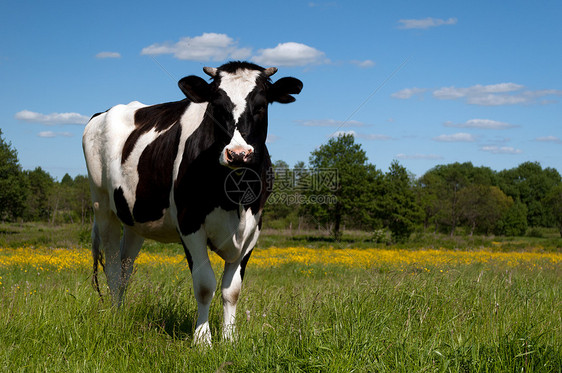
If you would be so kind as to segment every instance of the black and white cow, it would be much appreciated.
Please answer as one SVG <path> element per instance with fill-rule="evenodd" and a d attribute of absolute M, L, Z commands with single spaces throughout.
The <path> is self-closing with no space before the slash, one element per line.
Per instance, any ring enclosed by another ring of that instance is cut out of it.
<path fill-rule="evenodd" d="M 198 314 L 194 335 L 195 343 L 210 344 L 211 336 L 208 321 L 209 309 L 217 284 L 208 256 L 207 245 L 226 262 L 221 286 L 224 312 L 223 338 L 232 339 L 236 307 L 246 264 L 259 236 L 262 211 L 270 190 L 270 159 L 266 145 L 268 121 L 268 104 L 275 102 L 288 103 L 295 101 L 293 95 L 301 92 L 302 81 L 288 76 L 272 83 L 270 78 L 278 69 L 271 67 L 266 69 L 248 62 L 230 62 L 218 68 L 204 67 L 204 72 L 212 77 L 210 84 L 198 76 L 187 76 L 177 83 L 187 99 L 150 106 L 136 102 L 116 106 L 91 118 L 84 131 L 83 146 L 90 182 L 95 218 L 92 234 L 92 252 L 94 260 L 94 279 L 97 287 L 97 267 L 102 258 L 100 243 L 105 255 L 104 269 L 114 305 L 120 306 L 136 258 L 145 238 L 166 242 L 182 242 L 192 276 Z M 235 188 L 241 185 L 247 189 L 244 193 L 233 193 L 229 185 Z"/>

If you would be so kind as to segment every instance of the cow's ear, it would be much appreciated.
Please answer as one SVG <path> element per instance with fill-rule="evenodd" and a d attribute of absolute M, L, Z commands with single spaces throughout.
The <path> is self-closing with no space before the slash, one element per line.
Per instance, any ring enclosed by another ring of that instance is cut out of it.
<path fill-rule="evenodd" d="M 178 83 L 179 87 L 189 100 L 196 103 L 208 102 L 211 97 L 211 88 L 209 84 L 203 79 L 197 76 L 192 76 L 183 77 Z"/>
<path fill-rule="evenodd" d="M 291 77 L 286 77 L 280 79 L 273 84 L 272 85 L 269 92 L 269 102 L 290 103 L 296 100 L 291 94 L 299 94 L 303 87 L 303 83 L 299 80 L 295 78 Z"/>

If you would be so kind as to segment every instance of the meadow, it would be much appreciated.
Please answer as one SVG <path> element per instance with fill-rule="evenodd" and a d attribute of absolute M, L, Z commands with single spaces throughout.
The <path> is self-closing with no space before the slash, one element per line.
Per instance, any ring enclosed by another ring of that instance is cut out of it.
<path fill-rule="evenodd" d="M 0 240 L 0 370 L 10 372 L 62 371 L 223 372 L 305 371 L 332 372 L 428 372 L 482 372 L 493 371 L 562 372 L 562 252 L 554 239 L 512 241 L 495 238 L 470 238 L 476 246 L 464 242 L 449 246 L 446 239 L 427 241 L 443 245 L 406 245 L 398 247 L 372 243 L 352 235 L 337 243 L 319 237 L 315 240 L 269 232 L 261 239 L 249 262 L 238 308 L 238 338 L 232 343 L 220 341 L 222 306 L 218 291 L 213 302 L 210 317 L 214 345 L 209 350 L 192 346 L 196 308 L 189 271 L 180 246 L 148 242 L 138 259 L 124 307 L 118 313 L 111 306 L 105 289 L 101 299 L 91 286 L 91 259 L 84 231 L 71 227 L 60 227 L 54 232 L 47 227 L 2 225 Z M 218 279 L 222 275 L 221 260 L 212 254 L 211 259 Z"/>

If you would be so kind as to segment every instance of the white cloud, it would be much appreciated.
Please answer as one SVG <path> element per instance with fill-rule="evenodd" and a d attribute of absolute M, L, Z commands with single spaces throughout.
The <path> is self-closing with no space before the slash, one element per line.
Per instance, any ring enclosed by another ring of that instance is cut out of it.
<path fill-rule="evenodd" d="M 513 83 L 498 83 L 500 84 L 486 85 L 476 85 L 464 88 L 457 88 L 453 86 L 449 87 L 443 87 L 434 91 L 433 93 L 434 97 L 441 99 L 456 99 L 464 97 L 474 97 L 489 94 L 505 93 L 520 90 L 525 86 Z"/>
<path fill-rule="evenodd" d="M 89 117 L 76 113 L 57 113 L 45 114 L 34 112 L 28 110 L 24 110 L 15 114 L 15 118 L 22 121 L 28 122 L 39 123 L 47 125 L 68 124 L 85 124 L 89 121 Z"/>
<path fill-rule="evenodd" d="M 354 135 L 352 136 L 356 137 L 356 132 L 352 130 L 348 130 L 350 131 L 337 131 L 330 135 L 329 137 L 338 137 L 344 135 Z"/>
<path fill-rule="evenodd" d="M 398 28 L 403 29 L 427 29 L 433 27 L 441 26 L 446 25 L 453 25 L 457 23 L 457 18 L 441 19 L 429 17 L 422 19 L 402 19 L 398 21 L 399 25 Z"/>
<path fill-rule="evenodd" d="M 307 45 L 295 42 L 279 43 L 275 48 L 259 49 L 258 54 L 252 57 L 252 61 L 262 65 L 273 66 L 299 66 L 330 63 L 330 61 L 326 58 L 325 53 Z"/>
<path fill-rule="evenodd" d="M 117 52 L 114 52 L 104 51 L 97 54 L 96 53 L 96 58 L 102 59 L 113 58 L 120 58 L 121 56 L 121 54 Z"/>
<path fill-rule="evenodd" d="M 200 61 L 202 62 L 211 60 L 216 61 L 224 60 L 229 58 L 236 59 L 243 59 L 248 58 L 251 54 L 251 48 L 239 48 L 237 42 L 226 34 L 212 33 L 203 33 L 202 35 L 194 37 L 187 37 L 181 38 L 177 43 L 156 43 L 142 49 L 141 55 L 150 55 L 173 54 L 175 58 L 182 60 Z"/>
<path fill-rule="evenodd" d="M 398 159 L 402 159 L 407 160 L 405 159 L 412 160 L 439 160 L 444 159 L 442 156 L 434 154 L 410 154 L 410 155 L 402 153 L 400 153 L 396 155 L 397 160 Z"/>
<path fill-rule="evenodd" d="M 522 150 L 511 147 L 505 146 L 501 147 L 493 145 L 488 145 L 490 146 L 482 146 L 480 149 L 483 151 L 489 152 L 495 154 L 521 154 Z"/>
<path fill-rule="evenodd" d="M 51 131 L 43 131 L 38 133 L 38 136 L 44 138 L 51 138 L 56 137 L 56 136 L 55 132 Z"/>
<path fill-rule="evenodd" d="M 320 119 L 318 120 L 299 120 L 296 122 L 303 126 L 316 127 L 340 127 L 344 125 L 347 127 L 350 126 L 355 127 L 359 127 L 364 126 L 364 123 L 359 121 L 351 120 L 345 122 L 332 119 Z"/>
<path fill-rule="evenodd" d="M 488 119 L 470 119 L 464 123 L 460 123 L 456 124 L 451 122 L 445 122 L 444 126 L 448 127 L 463 128 L 468 128 L 489 129 L 507 129 L 517 127 L 516 125 L 511 124 L 504 122 L 497 121 Z"/>
<path fill-rule="evenodd" d="M 420 95 L 424 93 L 428 89 L 414 87 L 412 88 L 406 88 L 399 91 L 391 94 L 391 97 L 401 99 L 408 99 L 415 95 Z"/>
<path fill-rule="evenodd" d="M 559 138 L 555 136 L 542 136 L 544 137 L 539 137 L 535 138 L 535 141 L 542 142 L 549 142 L 553 143 L 562 144 L 562 140 Z"/>
<path fill-rule="evenodd" d="M 467 97 L 467 103 L 470 104 L 485 106 L 492 106 L 511 105 L 527 103 L 529 102 L 529 99 L 521 96 L 513 95 L 500 95 L 489 94 L 485 95 L 472 97 Z"/>
<path fill-rule="evenodd" d="M 141 55 L 154 55 L 171 54 L 178 59 L 204 62 L 209 61 L 220 61 L 228 59 L 250 59 L 259 64 L 271 66 L 302 66 L 312 64 L 321 64 L 331 62 L 326 58 L 325 53 L 307 45 L 294 42 L 280 43 L 274 48 L 260 49 L 252 58 L 252 48 L 239 47 L 238 42 L 226 34 L 216 33 L 203 33 L 202 35 L 193 37 L 184 37 L 176 42 L 155 43 L 142 49 Z M 370 65 L 368 61 L 362 61 L 363 64 Z"/>
<path fill-rule="evenodd" d="M 59 132 L 47 131 L 43 131 L 38 133 L 38 136 L 44 138 L 64 137 L 72 137 L 73 135 L 72 133 L 68 132 Z"/>
<path fill-rule="evenodd" d="M 350 62 L 353 64 L 357 65 L 358 67 L 365 68 L 369 68 L 375 66 L 375 62 L 371 60 L 362 60 L 364 61 L 358 60 L 351 60 Z"/>
<path fill-rule="evenodd" d="M 539 90 L 523 90 L 525 87 L 519 84 L 509 82 L 489 85 L 476 85 L 468 87 L 462 87 L 458 88 L 453 86 L 440 88 L 433 91 L 433 96 L 438 99 L 445 100 L 450 100 L 463 99 L 469 104 L 488 106 L 510 105 L 535 103 L 538 98 L 547 96 L 558 95 L 562 95 L 562 90 L 547 89 Z M 547 100 L 540 103 L 553 103 Z"/>
<path fill-rule="evenodd" d="M 433 138 L 433 140 L 443 142 L 473 142 L 477 139 L 473 135 L 466 133 L 457 133 L 455 134 L 447 135 L 443 134 Z"/>

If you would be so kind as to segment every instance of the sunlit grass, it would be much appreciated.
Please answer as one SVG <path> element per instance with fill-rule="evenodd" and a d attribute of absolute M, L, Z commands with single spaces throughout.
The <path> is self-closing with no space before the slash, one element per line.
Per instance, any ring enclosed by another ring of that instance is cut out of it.
<path fill-rule="evenodd" d="M 562 253 L 546 252 L 499 252 L 485 249 L 469 251 L 438 249 L 426 249 L 414 250 L 373 248 L 369 249 L 347 249 L 291 247 L 283 248 L 272 247 L 264 249 L 254 249 L 248 268 L 258 268 L 275 267 L 292 263 L 306 265 L 337 265 L 350 268 L 362 268 L 391 267 L 395 269 L 427 268 L 444 269 L 454 266 L 484 263 L 514 267 L 521 266 L 538 269 L 551 268 L 562 262 Z M 13 266 L 31 266 L 36 269 L 45 270 L 61 270 L 92 266 L 91 252 L 86 249 L 41 248 L 24 247 L 15 249 L 9 248 L 0 248 L 0 266 L 6 267 Z M 141 252 L 135 263 L 140 266 L 169 265 L 177 265 L 185 261 L 184 255 L 152 252 Z M 210 251 L 210 259 L 213 266 L 219 266 L 223 263 L 220 257 Z"/>
<path fill-rule="evenodd" d="M 181 248 L 159 250 L 151 246 L 140 254 L 122 312 L 113 309 L 107 296 L 100 299 L 91 286 L 91 252 L 79 247 L 56 248 L 42 247 L 0 248 L 0 371 L 142 371 L 262 372 L 267 371 L 385 372 L 450 371 L 533 371 L 560 372 L 562 365 L 562 252 L 545 252 L 539 248 L 529 252 L 501 252 L 493 245 L 479 250 L 356 248 L 349 249 L 290 247 L 256 248 L 250 259 L 238 308 L 238 340 L 233 344 L 220 340 L 222 309 L 220 293 L 215 296 L 210 311 L 213 349 L 202 350 L 192 346 L 194 322 L 197 316 L 189 270 Z M 215 253 L 209 254 L 218 279 L 224 263 Z"/>

